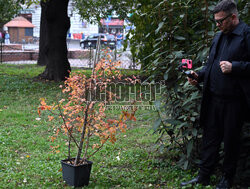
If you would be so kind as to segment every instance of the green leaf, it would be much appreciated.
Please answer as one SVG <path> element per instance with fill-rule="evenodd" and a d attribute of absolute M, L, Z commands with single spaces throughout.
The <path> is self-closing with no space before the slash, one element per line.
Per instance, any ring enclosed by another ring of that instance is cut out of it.
<path fill-rule="evenodd" d="M 193 112 L 192 114 L 193 116 L 197 116 L 200 115 L 196 112 Z"/>
<path fill-rule="evenodd" d="M 215 32 L 213 31 L 209 31 L 208 34 L 210 36 L 214 36 L 215 34 Z"/>
<path fill-rule="evenodd" d="M 174 51 L 173 54 L 174 54 L 176 58 L 182 58 L 183 56 L 183 52 L 181 51 Z"/>
<path fill-rule="evenodd" d="M 155 106 L 157 110 L 160 110 L 161 105 L 161 101 L 160 100 L 156 100 L 154 103 Z"/>
<path fill-rule="evenodd" d="M 154 123 L 153 130 L 156 131 L 157 131 L 159 127 L 161 124 L 161 118 L 158 118 Z"/>
<path fill-rule="evenodd" d="M 180 18 L 184 18 L 184 16 L 186 15 L 182 14 L 181 13 Z"/>
<path fill-rule="evenodd" d="M 187 124 L 188 123 L 184 122 L 182 123 L 176 126 L 178 127 L 175 128 L 180 129 L 185 126 L 187 126 Z"/>
<path fill-rule="evenodd" d="M 186 39 L 187 38 L 185 38 L 181 36 L 175 36 L 174 38 L 178 40 L 181 40 L 182 41 Z"/>
<path fill-rule="evenodd" d="M 192 131 L 193 136 L 196 137 L 198 132 L 196 128 L 195 127 Z"/>
<path fill-rule="evenodd" d="M 168 71 L 166 71 L 164 75 L 164 80 L 168 80 Z"/>
<path fill-rule="evenodd" d="M 165 22 L 160 22 L 162 23 L 159 23 L 158 27 L 155 31 L 156 35 L 162 27 L 163 27 L 164 23 Z"/>
<path fill-rule="evenodd" d="M 192 150 L 193 148 L 193 141 L 189 141 L 189 142 L 187 146 L 187 157 L 189 158 Z"/>
<path fill-rule="evenodd" d="M 187 159 L 184 163 L 184 167 L 183 165 L 184 170 L 187 170 L 189 162 Z"/>
<path fill-rule="evenodd" d="M 195 121 L 195 117 L 191 117 L 190 119 L 193 123 Z"/>
<path fill-rule="evenodd" d="M 163 121 L 172 125 L 178 125 L 182 123 L 178 120 L 172 119 L 166 119 Z"/>
<path fill-rule="evenodd" d="M 207 8 L 211 11 L 213 11 L 213 10 L 215 6 L 213 5 L 212 5 Z"/>

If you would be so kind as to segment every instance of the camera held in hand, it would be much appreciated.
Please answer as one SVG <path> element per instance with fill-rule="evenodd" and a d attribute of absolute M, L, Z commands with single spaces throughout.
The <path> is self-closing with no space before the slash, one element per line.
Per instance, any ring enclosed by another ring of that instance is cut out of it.
<path fill-rule="evenodd" d="M 185 71 L 185 69 L 192 69 L 192 60 L 188 59 L 182 59 L 182 61 L 180 65 L 178 67 L 179 71 L 180 71 L 185 74 L 185 75 L 191 79 L 196 80 L 197 80 L 191 72 L 190 70 Z M 197 84 L 196 87 L 200 90 L 202 90 L 199 84 Z"/>

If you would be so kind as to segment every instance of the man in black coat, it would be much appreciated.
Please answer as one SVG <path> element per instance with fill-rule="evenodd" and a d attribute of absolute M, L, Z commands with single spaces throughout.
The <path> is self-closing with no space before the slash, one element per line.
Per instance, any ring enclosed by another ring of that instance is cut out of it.
<path fill-rule="evenodd" d="M 200 169 L 198 176 L 190 181 L 181 183 L 181 186 L 198 183 L 204 185 L 209 185 L 210 177 L 218 159 L 218 154 L 222 141 L 224 144 L 224 149 L 223 176 L 216 189 L 226 189 L 231 187 L 233 183 L 233 179 L 236 171 L 240 145 L 239 146 L 241 129 L 244 122 L 249 115 L 250 105 L 250 27 L 239 20 L 236 3 L 232 0 L 221 0 L 214 9 L 214 17 L 216 24 L 220 31 L 214 38 L 210 49 L 209 58 L 205 66 L 198 73 L 192 72 L 193 76 L 197 79 L 188 79 L 192 85 L 197 85 L 198 82 L 204 82 L 202 103 L 201 106 L 200 123 L 203 128 L 203 138 Z"/>

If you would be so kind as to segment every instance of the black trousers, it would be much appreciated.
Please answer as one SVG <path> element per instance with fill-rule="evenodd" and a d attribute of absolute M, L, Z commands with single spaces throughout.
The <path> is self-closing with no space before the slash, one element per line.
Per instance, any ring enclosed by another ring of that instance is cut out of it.
<path fill-rule="evenodd" d="M 226 177 L 231 178 L 235 175 L 240 147 L 240 138 L 243 122 L 245 110 L 245 104 L 242 100 L 242 98 L 222 98 L 215 96 L 211 96 L 210 101 L 207 105 L 207 113 L 205 117 L 201 157 L 200 174 L 206 176 L 210 176 L 217 162 L 220 148 L 222 141 L 224 144 L 224 153 L 225 153 L 223 165 L 223 170 Z"/>

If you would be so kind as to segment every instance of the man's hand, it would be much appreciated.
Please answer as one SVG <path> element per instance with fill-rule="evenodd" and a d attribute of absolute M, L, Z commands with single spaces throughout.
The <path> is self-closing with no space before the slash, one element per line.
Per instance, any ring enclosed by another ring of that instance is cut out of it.
<path fill-rule="evenodd" d="M 191 85 L 195 85 L 194 86 L 198 84 L 197 78 L 198 80 L 198 74 L 196 72 L 192 71 L 191 72 L 191 73 L 194 77 L 195 78 L 197 79 L 192 79 L 188 77 L 187 76 L 188 81 Z"/>
<path fill-rule="evenodd" d="M 222 71 L 222 73 L 226 74 L 231 73 L 232 69 L 232 63 L 227 61 L 220 61 L 220 67 Z"/>

